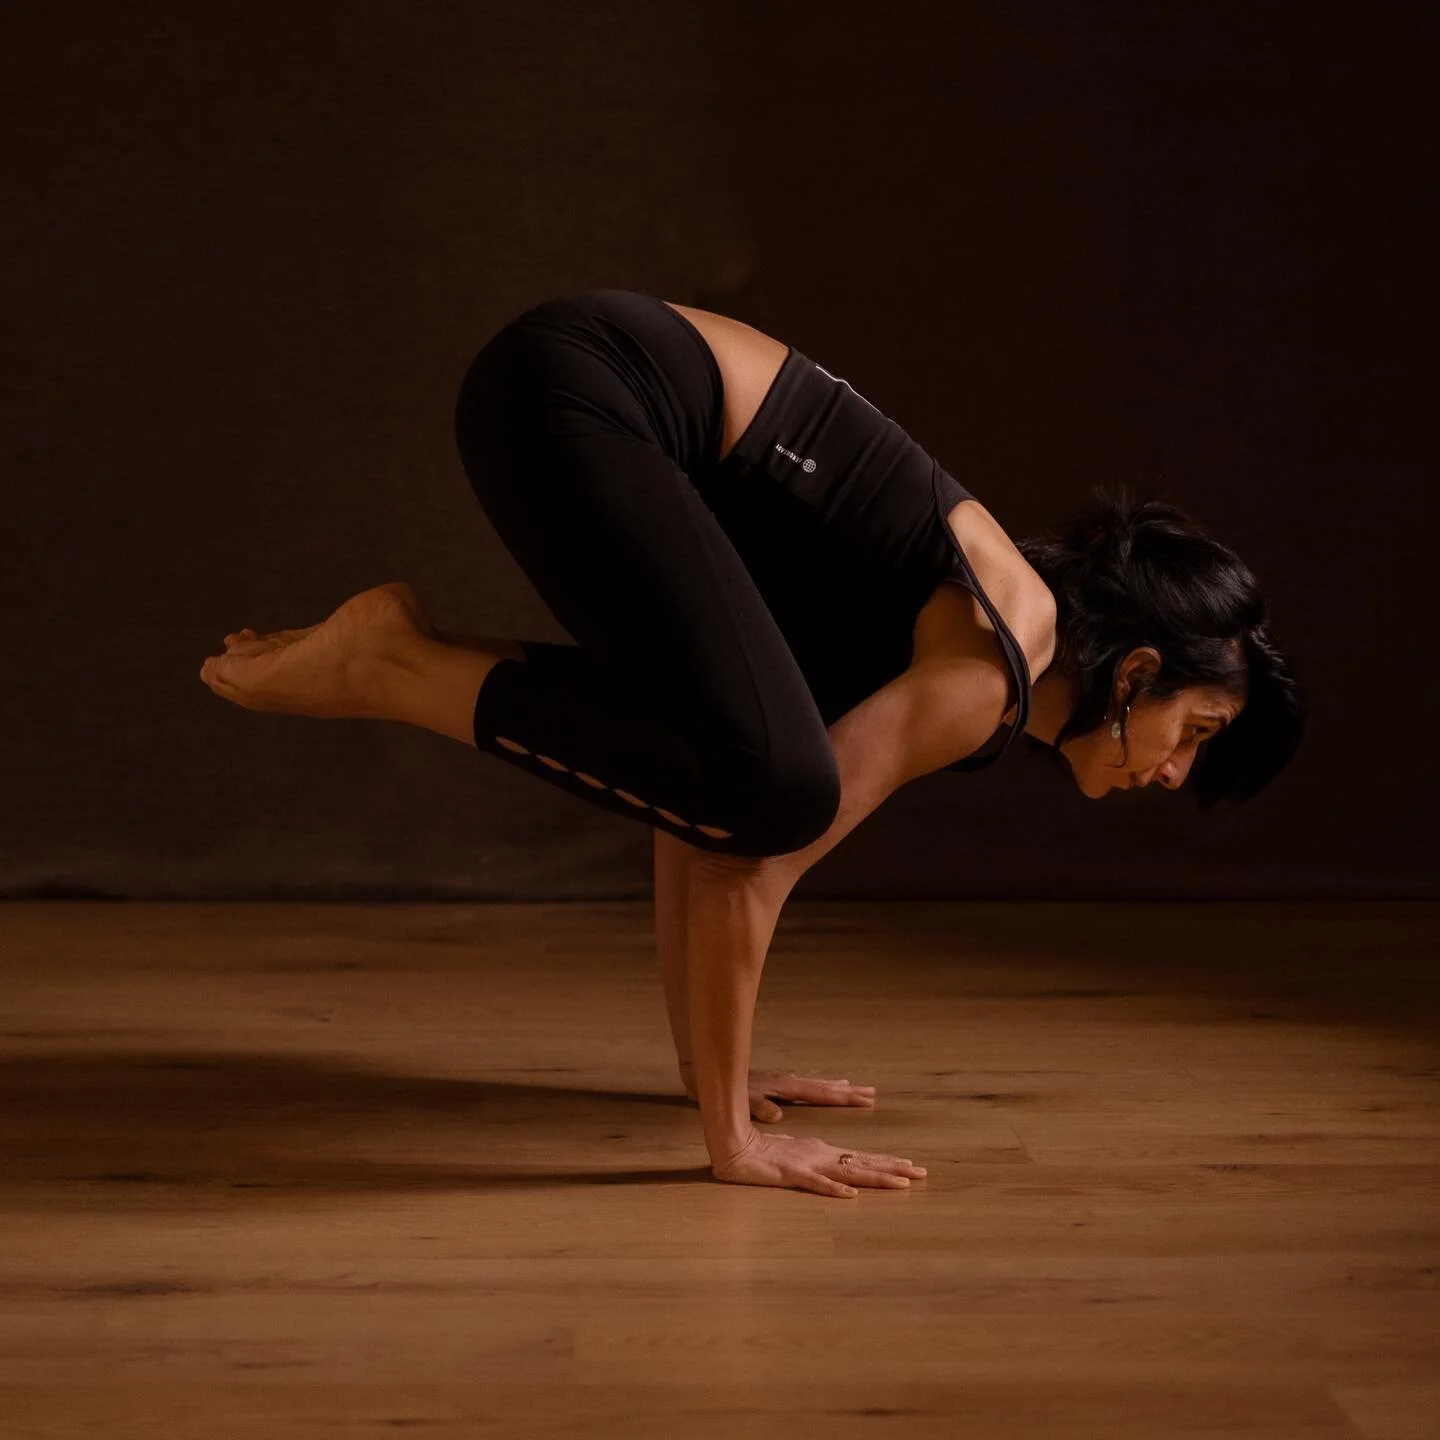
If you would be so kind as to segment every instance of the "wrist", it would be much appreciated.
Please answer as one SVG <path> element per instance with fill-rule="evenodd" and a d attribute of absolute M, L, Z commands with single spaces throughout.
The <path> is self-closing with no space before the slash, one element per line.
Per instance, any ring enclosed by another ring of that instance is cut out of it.
<path fill-rule="evenodd" d="M 744 1135 L 738 1135 L 725 1142 L 718 1145 L 706 1143 L 710 1155 L 712 1169 L 717 1169 L 739 1158 L 751 1148 L 760 1137 L 752 1125 Z"/>
<path fill-rule="evenodd" d="M 747 1099 L 743 1109 L 737 1107 L 720 1116 L 707 1115 L 704 1100 L 700 1099 L 703 1134 L 707 1151 L 715 1164 L 738 1153 L 752 1141 L 756 1133 Z"/>

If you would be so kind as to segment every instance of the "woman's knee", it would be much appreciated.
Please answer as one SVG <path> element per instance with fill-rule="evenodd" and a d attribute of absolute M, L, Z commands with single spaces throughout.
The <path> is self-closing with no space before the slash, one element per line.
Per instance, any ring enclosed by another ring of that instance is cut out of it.
<path fill-rule="evenodd" d="M 786 854 L 807 847 L 828 830 L 839 812 L 841 784 L 834 752 L 827 743 L 821 748 L 808 749 L 800 756 L 770 766 L 748 791 L 748 798 L 736 818 L 733 838 L 722 843 L 729 853 L 758 857 Z"/>

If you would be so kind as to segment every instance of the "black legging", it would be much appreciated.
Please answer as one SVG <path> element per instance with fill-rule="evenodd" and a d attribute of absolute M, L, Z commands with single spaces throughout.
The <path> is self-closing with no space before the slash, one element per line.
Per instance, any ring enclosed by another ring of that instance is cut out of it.
<path fill-rule="evenodd" d="M 695 328 L 652 296 L 602 289 L 537 305 L 510 323 L 486 344 L 463 377 L 456 409 L 456 440 L 469 481 L 499 535 L 576 645 L 521 641 L 527 660 L 501 659 L 488 674 L 477 697 L 473 723 L 478 748 L 611 812 L 666 830 L 705 850 L 760 858 L 801 849 L 826 831 L 838 811 L 841 781 L 824 722 L 790 647 L 740 557 L 693 481 L 718 453 L 723 385 L 713 356 Z"/>

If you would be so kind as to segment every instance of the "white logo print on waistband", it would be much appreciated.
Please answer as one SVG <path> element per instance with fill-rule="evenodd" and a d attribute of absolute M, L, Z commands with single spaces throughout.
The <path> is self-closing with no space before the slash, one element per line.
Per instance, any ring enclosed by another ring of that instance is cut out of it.
<path fill-rule="evenodd" d="M 813 473 L 817 467 L 814 458 L 802 458 L 792 451 L 777 442 L 773 448 L 793 462 L 801 465 L 802 470 L 808 473 Z"/>

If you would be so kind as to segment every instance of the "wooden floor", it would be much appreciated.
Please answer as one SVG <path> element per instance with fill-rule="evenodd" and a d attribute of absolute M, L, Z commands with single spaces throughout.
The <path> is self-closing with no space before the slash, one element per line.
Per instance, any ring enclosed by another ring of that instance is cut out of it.
<path fill-rule="evenodd" d="M 842 1200 L 713 1182 L 696 1112 L 678 1093 L 646 905 L 229 906 L 32 902 L 0 907 L 0 1435 L 118 1440 L 393 1436 L 577 1436 L 637 1440 L 974 1436 L 985 1440 L 1432 1439 L 1440 1434 L 1440 980 L 1436 906 L 792 904 L 782 917 L 762 988 L 755 1063 L 877 1084 L 874 1111 L 790 1109 L 782 1128 L 907 1155 L 930 1170 L 908 1190 Z"/>

